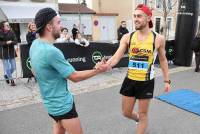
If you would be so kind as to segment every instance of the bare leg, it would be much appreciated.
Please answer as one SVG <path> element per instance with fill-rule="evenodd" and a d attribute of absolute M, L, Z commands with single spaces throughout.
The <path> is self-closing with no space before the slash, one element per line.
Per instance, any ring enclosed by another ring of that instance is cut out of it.
<path fill-rule="evenodd" d="M 148 124 L 148 112 L 150 101 L 150 99 L 139 99 L 139 123 L 137 127 L 137 133 L 135 134 L 144 134 Z"/>
<path fill-rule="evenodd" d="M 65 119 L 61 120 L 61 123 L 63 127 L 66 131 L 67 132 L 69 133 L 67 134 L 83 134 L 83 133 L 80 122 L 79 118 L 73 118 L 71 119 Z"/>
<path fill-rule="evenodd" d="M 138 114 L 137 113 L 133 111 L 136 100 L 134 97 L 132 97 L 122 96 L 122 112 L 124 116 L 130 119 L 134 120 L 138 122 Z"/>
<path fill-rule="evenodd" d="M 53 134 L 65 134 L 65 130 L 62 126 L 60 122 L 61 121 L 57 122 L 53 120 Z"/>

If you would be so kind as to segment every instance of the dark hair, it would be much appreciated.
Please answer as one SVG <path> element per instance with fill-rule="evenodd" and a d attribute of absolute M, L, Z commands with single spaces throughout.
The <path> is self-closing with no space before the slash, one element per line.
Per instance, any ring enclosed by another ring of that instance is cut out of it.
<path fill-rule="evenodd" d="M 9 21 L 2 21 L 0 24 L 0 29 L 3 30 L 4 30 L 4 24 Z"/>
<path fill-rule="evenodd" d="M 121 24 L 127 22 L 125 21 L 121 21 Z"/>
<path fill-rule="evenodd" d="M 62 33 L 65 29 L 68 33 L 68 29 L 64 27 L 61 29 L 61 31 Z"/>
<path fill-rule="evenodd" d="M 39 30 L 37 32 L 41 38 L 44 34 L 45 28 L 47 24 L 51 24 L 52 26 L 53 22 L 53 19 L 51 20 L 43 27 Z"/>
<path fill-rule="evenodd" d="M 35 23 L 37 28 L 37 31 L 35 32 L 39 33 L 40 36 L 43 36 L 44 35 L 44 31 L 47 24 L 52 24 L 53 21 L 52 21 L 55 16 L 57 16 L 57 14 L 55 10 L 51 8 L 44 8 L 40 10 L 36 13 L 35 19 Z"/>

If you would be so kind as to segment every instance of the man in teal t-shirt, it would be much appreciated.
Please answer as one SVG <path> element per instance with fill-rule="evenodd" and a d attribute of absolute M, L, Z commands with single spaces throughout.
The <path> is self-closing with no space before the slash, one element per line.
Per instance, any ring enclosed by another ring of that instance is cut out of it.
<path fill-rule="evenodd" d="M 33 43 L 33 47 L 32 45 L 30 51 L 31 64 L 33 67 L 33 69 L 37 78 L 40 89 L 40 93 L 41 93 L 44 104 L 47 109 L 49 114 L 56 116 L 64 114 L 68 112 L 72 109 L 73 99 L 72 95 L 68 89 L 67 83 L 65 78 L 69 77 L 75 70 L 74 69 L 65 59 L 61 51 L 55 47 L 50 43 L 44 41 L 40 39 L 36 39 Z"/>
<path fill-rule="evenodd" d="M 65 134 L 65 132 L 72 134 L 83 134 L 79 119 L 77 114 L 73 97 L 69 90 L 68 91 L 67 78 L 74 82 L 77 82 L 91 77 L 99 73 L 104 72 L 108 69 L 104 59 L 101 62 L 97 63 L 94 69 L 82 71 L 76 71 L 68 62 L 64 57 L 63 53 L 52 44 L 60 36 L 61 30 L 61 25 L 60 18 L 54 10 L 50 8 L 46 8 L 39 10 L 35 17 L 35 21 L 37 29 L 37 33 L 39 34 L 40 38 L 35 40 L 32 45 L 30 49 L 30 55 L 32 70 L 38 82 L 42 99 L 45 107 L 47 109 L 49 116 L 53 118 L 53 130 L 54 134 Z"/>

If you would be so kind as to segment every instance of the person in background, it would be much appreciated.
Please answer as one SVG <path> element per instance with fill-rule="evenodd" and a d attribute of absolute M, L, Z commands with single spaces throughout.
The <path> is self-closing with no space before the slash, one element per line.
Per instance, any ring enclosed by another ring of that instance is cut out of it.
<path fill-rule="evenodd" d="M 28 27 L 28 33 L 26 35 L 26 40 L 29 46 L 31 46 L 33 41 L 36 39 L 36 26 L 34 22 L 29 22 Z"/>
<path fill-rule="evenodd" d="M 129 32 L 127 28 L 126 27 L 126 21 L 121 21 L 121 24 L 117 31 L 118 35 L 118 41 L 120 41 L 124 34 L 128 33 Z"/>
<path fill-rule="evenodd" d="M 68 32 L 68 29 L 66 28 L 62 28 L 61 31 L 60 39 L 59 37 L 56 41 L 57 42 L 74 42 L 74 40 L 73 40 Z"/>
<path fill-rule="evenodd" d="M 83 46 L 84 47 L 88 47 L 89 45 L 89 41 L 82 37 L 80 33 L 78 31 L 75 37 L 74 43 L 77 45 Z"/>
<path fill-rule="evenodd" d="M 4 71 L 4 78 L 6 79 L 6 83 L 9 84 L 10 82 L 11 86 L 16 86 L 16 85 L 12 76 L 13 73 L 16 69 L 16 64 L 15 57 L 17 57 L 14 46 L 17 45 L 17 39 L 15 34 L 11 29 L 8 21 L 4 21 L 0 23 L 0 30 L 0 59 L 2 59 Z"/>
<path fill-rule="evenodd" d="M 28 25 L 28 33 L 26 35 L 26 40 L 28 45 L 31 46 L 33 41 L 37 38 L 36 33 L 36 26 L 34 22 L 29 22 Z M 33 75 L 28 77 L 28 81 L 26 82 L 28 82 L 33 79 L 31 78 L 35 76 L 33 76 Z M 34 77 L 35 80 L 36 83 L 36 80 Z"/>
<path fill-rule="evenodd" d="M 76 25 L 77 24 L 73 24 L 72 32 L 73 40 L 77 39 L 76 38 L 76 36 L 79 31 Z"/>

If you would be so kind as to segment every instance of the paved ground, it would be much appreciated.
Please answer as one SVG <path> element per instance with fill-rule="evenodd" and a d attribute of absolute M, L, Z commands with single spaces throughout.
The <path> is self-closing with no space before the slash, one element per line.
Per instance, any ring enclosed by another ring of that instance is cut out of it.
<path fill-rule="evenodd" d="M 126 73 L 127 68 L 118 68 L 111 71 L 94 77 L 90 79 L 75 84 L 69 81 L 69 85 L 70 89 L 75 96 L 76 104 L 85 133 L 86 134 L 132 134 L 135 130 L 135 123 L 124 118 L 121 114 L 121 103 L 120 96 L 118 93 L 120 86 Z M 13 87 L 7 85 L 3 79 L 3 69 L 0 70 L 0 134 L 47 134 L 52 133 L 51 128 L 51 121 L 48 117 L 46 112 L 42 106 L 37 84 L 33 81 L 27 84 L 27 79 L 22 79 L 20 64 L 19 58 L 17 60 L 17 71 L 15 74 L 17 86 Z M 148 134 L 199 134 L 200 130 L 199 126 L 200 122 L 199 117 L 195 115 L 172 106 L 157 100 L 153 99 L 150 111 L 150 125 L 148 129 Z M 173 82 L 172 86 L 172 90 L 183 88 L 188 88 L 200 91 L 200 84 L 198 81 L 200 78 L 200 74 L 193 72 L 194 67 L 179 67 L 170 65 L 170 74 Z M 156 67 L 156 77 L 157 75 L 156 84 L 155 95 L 163 94 L 163 80 L 161 76 L 161 72 L 160 68 Z M 2 68 L 2 64 L 0 62 L 0 68 Z"/>
<path fill-rule="evenodd" d="M 104 88 L 101 90 L 90 92 L 82 92 L 81 94 L 75 95 L 75 99 L 77 110 L 79 114 L 85 134 L 134 134 L 136 126 L 134 122 L 126 119 L 121 115 L 121 98 L 118 93 L 120 85 Z M 199 134 L 200 130 L 199 123 L 200 125 L 200 120 L 199 116 L 193 114 L 157 100 L 153 98 L 151 105 L 149 115 L 150 121 L 149 123 L 148 134 Z M 51 121 L 48 116 L 41 103 L 37 103 L 39 104 L 35 104 L 2 111 L 0 113 L 0 134 L 48 134 L 52 133 L 51 128 Z M 181 71 L 171 74 L 172 86 L 172 90 L 187 88 L 195 90 L 200 92 L 200 83 L 198 82 L 200 78 L 200 73 L 194 73 L 192 68 L 188 70 Z M 161 76 L 156 79 L 155 96 L 159 95 L 163 93 L 163 80 Z M 102 78 L 111 76 L 115 77 L 114 72 L 110 74 L 104 74 Z M 116 70 L 119 74 L 123 75 L 124 69 Z M 18 85 L 22 86 L 21 82 L 19 80 Z M 93 82 L 98 79 L 94 78 Z M 86 84 L 90 84 L 87 80 Z M 90 90 L 96 90 L 96 86 L 95 88 Z M 103 83 L 99 83 L 100 86 Z M 15 90 L 13 89 L 7 89 L 10 90 Z"/>
<path fill-rule="evenodd" d="M 6 84 L 4 80 L 3 79 L 3 70 L 1 69 L 0 71 L 0 111 L 13 108 L 36 103 L 41 102 L 41 100 L 39 92 L 37 83 L 34 82 L 34 80 L 29 83 L 27 83 L 27 79 L 23 79 L 19 77 L 22 77 L 20 63 L 19 59 L 17 59 L 17 72 L 14 73 L 14 77 L 17 77 L 16 82 L 17 86 L 16 87 L 12 87 Z M 112 87 L 121 84 L 123 80 L 126 73 L 127 68 L 116 68 L 109 72 L 96 76 L 91 79 L 86 80 L 78 83 L 73 83 L 69 81 L 69 87 L 73 93 L 75 95 L 87 92 L 89 92 L 106 88 Z M 192 68 L 194 67 L 178 67 L 171 65 L 170 66 L 170 73 L 173 74 L 173 73 L 182 71 L 187 70 Z M 161 75 L 161 71 L 160 68 L 156 68 L 156 75 L 159 76 Z M 2 65 L 0 61 L 0 68 L 3 68 L 2 67 Z"/>

